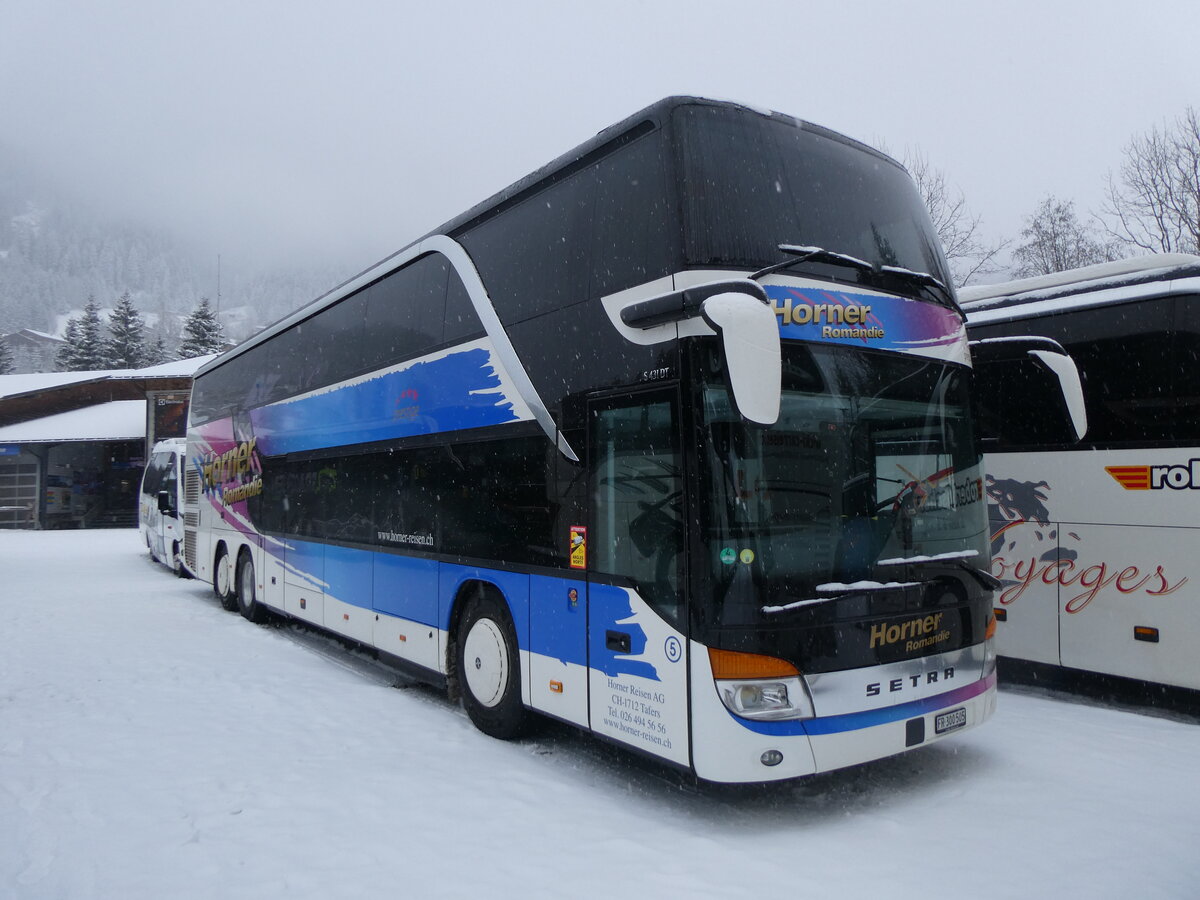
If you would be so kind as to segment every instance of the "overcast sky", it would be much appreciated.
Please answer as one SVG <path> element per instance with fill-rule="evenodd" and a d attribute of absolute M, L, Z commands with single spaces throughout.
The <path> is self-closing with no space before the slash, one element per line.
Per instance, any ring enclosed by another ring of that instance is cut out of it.
<path fill-rule="evenodd" d="M 1081 213 L 1100 207 L 1105 174 L 1118 166 L 1127 140 L 1200 104 L 1200 17 L 1193 2 L 845 2 L 835 3 L 674 0 L 654 2 L 406 2 L 402 0 L 139 2 L 0 1 L 0 138 L 56 179 L 121 216 L 134 215 L 181 230 L 229 261 L 280 252 L 327 256 L 341 266 L 364 267 L 643 106 L 672 93 L 702 94 L 774 108 L 889 148 L 895 156 L 917 148 L 962 191 L 990 237 L 1012 236 L 1047 193 L 1075 200 Z"/>

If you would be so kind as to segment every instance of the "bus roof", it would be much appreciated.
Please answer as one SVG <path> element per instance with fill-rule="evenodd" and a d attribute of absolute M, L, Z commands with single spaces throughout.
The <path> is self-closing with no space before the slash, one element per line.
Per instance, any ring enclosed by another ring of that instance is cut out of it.
<path fill-rule="evenodd" d="M 1200 256 L 1185 254 L 1157 254 L 1131 258 L 997 284 L 966 287 L 957 290 L 960 304 L 968 314 L 984 310 L 1097 291 L 1127 285 L 1137 285 L 1200 275 Z"/>
<path fill-rule="evenodd" d="M 797 126 L 872 154 L 901 168 L 901 164 L 881 151 L 839 133 L 789 115 L 733 101 L 711 99 L 698 96 L 677 95 L 665 98 L 602 130 L 593 137 L 450 220 L 340 283 L 328 291 L 267 326 L 257 333 L 204 365 L 195 373 L 197 377 L 204 374 L 341 299 L 349 287 L 371 272 L 386 274 L 387 263 L 428 237 L 441 234 L 450 236 L 495 214 L 603 156 L 616 144 L 633 139 L 661 124 L 675 108 L 690 105 L 704 105 L 745 110 L 759 115 L 781 119 Z"/>

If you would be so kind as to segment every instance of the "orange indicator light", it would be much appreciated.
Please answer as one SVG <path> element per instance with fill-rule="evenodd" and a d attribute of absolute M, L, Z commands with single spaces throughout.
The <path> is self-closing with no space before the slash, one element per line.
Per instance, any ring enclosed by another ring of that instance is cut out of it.
<path fill-rule="evenodd" d="M 714 679 L 783 678 L 796 676 L 800 674 L 798 669 L 789 662 L 774 657 L 709 648 L 708 651 Z"/>

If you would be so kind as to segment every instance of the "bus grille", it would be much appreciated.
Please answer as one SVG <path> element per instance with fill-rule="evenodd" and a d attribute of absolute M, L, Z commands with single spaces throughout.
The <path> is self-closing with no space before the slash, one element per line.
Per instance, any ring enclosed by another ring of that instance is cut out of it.
<path fill-rule="evenodd" d="M 185 564 L 194 574 L 196 570 L 196 560 L 197 534 L 195 528 L 185 526 L 184 537 L 184 558 Z"/>
<path fill-rule="evenodd" d="M 185 482 L 184 502 L 186 506 L 193 506 L 199 503 L 200 489 L 200 477 L 198 472 L 192 468 L 186 469 Z"/>

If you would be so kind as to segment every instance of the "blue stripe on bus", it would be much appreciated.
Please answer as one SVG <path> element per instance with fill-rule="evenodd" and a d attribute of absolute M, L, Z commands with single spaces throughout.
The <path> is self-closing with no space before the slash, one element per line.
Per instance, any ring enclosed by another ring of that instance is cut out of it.
<path fill-rule="evenodd" d="M 853 713 L 805 720 L 759 721 L 746 719 L 730 714 L 741 726 L 763 735 L 784 736 L 808 735 L 813 736 L 833 734 L 863 729 L 927 714 L 936 710 L 965 702 L 985 692 L 995 685 L 997 677 L 994 673 L 988 677 L 949 692 L 893 706 Z"/>
<path fill-rule="evenodd" d="M 290 401 L 283 401 L 251 411 L 250 416 L 260 452 L 271 456 L 343 445 L 492 426 L 520 419 L 505 393 L 488 349 L 478 347 L 415 363 L 407 368 Z"/>
<path fill-rule="evenodd" d="M 611 676 L 632 675 L 660 681 L 656 666 L 642 658 L 648 645 L 645 630 L 636 622 L 628 589 L 594 583 L 584 581 L 444 563 L 429 559 L 289 539 L 286 564 L 338 601 L 448 631 L 453 602 L 465 581 L 481 581 L 496 586 L 510 607 L 520 649 L 584 667 L 589 662 L 589 633 L 591 666 Z M 630 652 L 622 653 L 607 647 L 608 631 L 629 635 Z"/>

